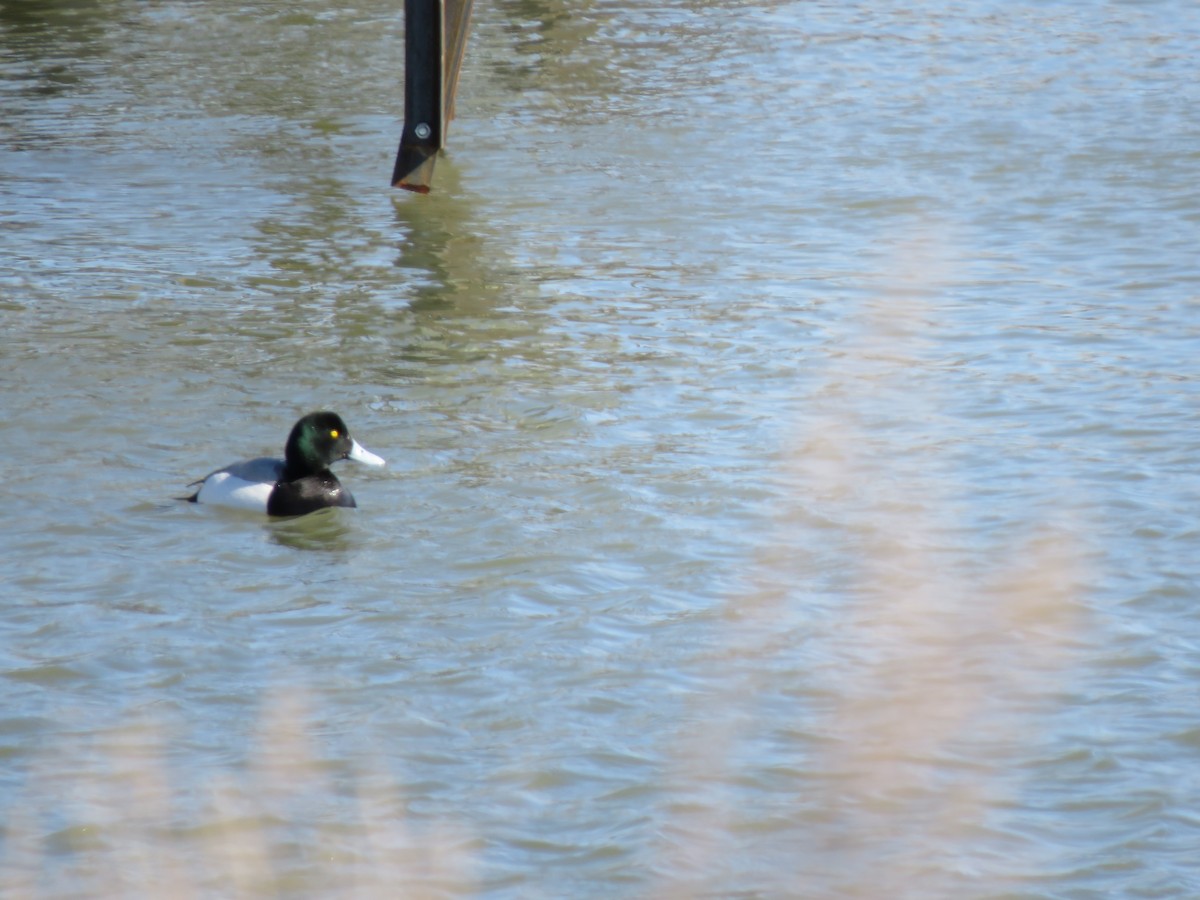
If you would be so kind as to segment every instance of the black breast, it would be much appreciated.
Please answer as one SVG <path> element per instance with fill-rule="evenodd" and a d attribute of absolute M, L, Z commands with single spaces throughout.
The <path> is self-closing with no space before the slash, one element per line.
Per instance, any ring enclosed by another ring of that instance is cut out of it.
<path fill-rule="evenodd" d="M 290 481 L 281 481 L 276 484 L 268 500 L 267 513 L 273 516 L 292 516 L 301 515 L 328 507 L 357 507 L 352 495 L 329 470 Z"/>

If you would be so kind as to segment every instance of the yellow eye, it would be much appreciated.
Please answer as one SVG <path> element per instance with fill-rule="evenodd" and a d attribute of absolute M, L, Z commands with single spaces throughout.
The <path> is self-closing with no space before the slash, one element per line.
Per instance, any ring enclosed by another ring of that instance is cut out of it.
<path fill-rule="evenodd" d="M 334 429 L 330 431 L 330 436 L 335 439 L 339 436 L 339 432 L 335 429 Z"/>

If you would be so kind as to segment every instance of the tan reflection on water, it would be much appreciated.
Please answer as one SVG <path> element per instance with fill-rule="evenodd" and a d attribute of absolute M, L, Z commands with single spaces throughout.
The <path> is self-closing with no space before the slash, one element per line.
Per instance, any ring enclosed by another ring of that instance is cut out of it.
<path fill-rule="evenodd" d="M 364 767 L 358 754 L 352 771 L 318 736 L 326 730 L 314 715 L 306 690 L 280 686 L 263 698 L 256 743 L 245 768 L 230 766 L 211 777 L 172 774 L 173 744 L 188 732 L 179 722 L 171 728 L 150 711 L 111 731 L 91 733 L 82 743 L 63 742 L 30 778 L 26 789 L 30 803 L 5 823 L 6 852 L 0 856 L 0 892 L 6 897 L 62 896 L 229 897 L 283 896 L 428 897 L 471 894 L 476 890 L 474 844 L 469 832 L 451 825 L 431 828 L 415 823 L 406 812 L 404 795 L 382 765 Z M 51 830 L 44 818 L 52 811 L 61 827 Z M 190 785 L 191 794 L 180 793 L 180 784 Z"/>
<path fill-rule="evenodd" d="M 1024 536 L 997 552 L 962 545 L 972 528 L 956 523 L 958 481 L 942 444 L 894 446 L 886 424 L 890 417 L 913 422 L 938 415 L 937 379 L 924 334 L 936 327 L 943 285 L 953 273 L 953 245 L 934 225 L 887 260 L 856 334 L 848 337 L 842 357 L 825 372 L 815 407 L 797 429 L 786 467 L 795 505 L 778 513 L 778 531 L 759 554 L 756 589 L 727 600 L 728 635 L 719 690 L 696 705 L 697 723 L 679 746 L 678 784 L 708 799 L 681 805 L 662 845 L 662 896 L 707 896 L 707 886 L 734 871 L 749 872 L 751 891 L 765 883 L 786 895 L 811 897 L 958 896 L 968 884 L 1002 892 L 1001 879 L 1035 875 L 1042 860 L 1009 857 L 988 819 L 990 810 L 1012 806 L 1012 774 L 1023 746 L 1065 688 L 1070 648 L 1086 625 L 1078 595 L 1086 573 L 1076 525 L 1064 503 L 1062 522 L 1029 521 Z M 739 745 L 771 733 L 790 735 L 795 744 L 790 772 L 776 772 L 793 804 L 786 825 L 756 827 L 733 800 L 745 803 L 747 773 L 738 770 Z M 820 540 L 838 541 L 837 559 L 858 558 L 858 571 L 833 575 L 840 585 L 837 609 L 796 609 L 808 585 L 822 582 Z M 782 690 L 805 695 L 812 713 L 802 722 L 772 721 L 767 699 Z M 801 642 L 814 669 L 800 672 L 789 662 Z M 910 438 L 919 428 L 894 431 Z"/>

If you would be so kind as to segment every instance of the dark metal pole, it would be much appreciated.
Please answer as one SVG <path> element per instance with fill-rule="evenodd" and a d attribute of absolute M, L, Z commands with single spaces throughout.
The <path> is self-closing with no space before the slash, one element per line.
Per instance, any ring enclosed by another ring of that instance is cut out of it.
<path fill-rule="evenodd" d="M 443 0 L 405 0 L 405 121 L 391 184 L 423 193 L 428 192 L 437 151 L 442 147 L 443 105 Z"/>
<path fill-rule="evenodd" d="M 392 185 L 423 193 L 429 192 L 437 153 L 443 148 L 447 125 L 453 115 L 454 96 L 465 47 L 472 0 L 405 0 L 405 122 L 392 177 Z"/>

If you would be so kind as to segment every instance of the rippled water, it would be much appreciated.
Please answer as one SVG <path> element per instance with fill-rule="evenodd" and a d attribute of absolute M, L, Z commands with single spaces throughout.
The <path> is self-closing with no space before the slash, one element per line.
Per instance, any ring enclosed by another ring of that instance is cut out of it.
<path fill-rule="evenodd" d="M 1180 897 L 1200 894 L 1200 666 L 1197 355 L 1200 350 L 1200 11 L 1183 3 L 905 4 L 511 2 L 478 6 L 450 141 L 428 198 L 387 189 L 401 117 L 402 23 L 395 3 L 57 2 L 0 4 L 0 382 L 5 396 L 0 748 L 0 880 L 6 896 L 849 896 Z M 300 412 L 334 407 L 389 469 L 340 468 L 361 509 L 272 522 L 176 502 L 189 481 L 235 458 L 276 452 Z"/>

